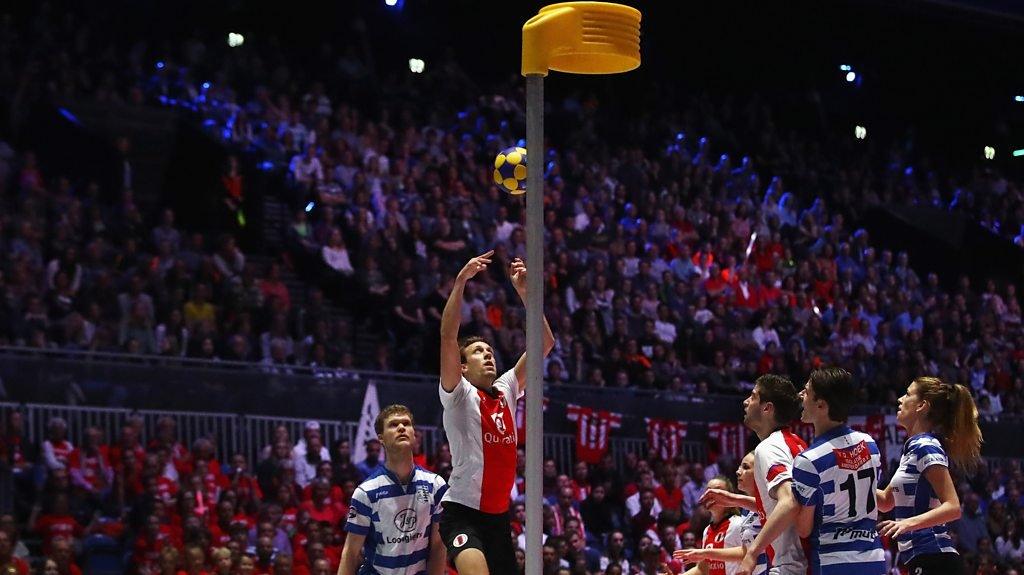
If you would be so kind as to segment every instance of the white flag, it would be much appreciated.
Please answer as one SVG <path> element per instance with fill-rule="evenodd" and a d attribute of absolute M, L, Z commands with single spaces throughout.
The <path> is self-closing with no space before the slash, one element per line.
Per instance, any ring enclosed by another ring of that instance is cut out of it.
<path fill-rule="evenodd" d="M 371 439 L 377 439 L 377 434 L 375 430 L 375 421 L 380 411 L 376 387 L 374 382 L 370 381 L 367 386 L 366 392 L 362 406 L 359 424 L 354 443 L 353 458 L 353 462 L 362 462 L 366 457 L 365 442 Z"/>

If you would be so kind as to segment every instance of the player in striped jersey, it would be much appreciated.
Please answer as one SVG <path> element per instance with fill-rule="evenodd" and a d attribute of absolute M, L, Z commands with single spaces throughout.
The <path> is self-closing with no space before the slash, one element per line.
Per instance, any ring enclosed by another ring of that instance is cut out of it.
<path fill-rule="evenodd" d="M 442 478 L 415 465 L 413 461 L 413 446 L 414 434 L 412 414 L 406 406 L 390 404 L 380 412 L 375 422 L 375 429 L 386 452 L 385 465 L 359 485 L 353 493 L 345 528 L 348 532 L 337 575 L 443 575 L 447 571 L 445 547 L 440 537 L 438 523 L 441 510 L 440 502 L 448 487 Z M 364 557 L 359 565 L 360 549 Z"/>
<path fill-rule="evenodd" d="M 464 288 L 469 280 L 487 269 L 493 250 L 469 260 L 457 276 L 442 315 L 439 395 L 443 408 L 443 423 L 450 444 L 453 466 L 450 478 L 450 488 L 444 497 L 440 532 L 454 566 L 461 575 L 514 575 L 516 566 L 508 512 L 511 490 L 515 481 L 517 457 L 517 434 L 513 411 L 517 401 L 526 392 L 526 353 L 522 355 L 513 368 L 499 376 L 491 345 L 479 337 L 471 337 L 459 343 L 458 337 Z M 512 285 L 522 300 L 526 301 L 526 265 L 517 257 L 511 262 L 508 272 Z M 554 347 L 554 337 L 545 319 L 542 345 L 544 356 Z"/>
<path fill-rule="evenodd" d="M 744 520 L 738 513 L 738 508 L 712 504 L 708 506 L 711 516 L 711 523 L 706 527 L 703 535 L 701 548 L 678 550 L 673 553 L 673 559 L 687 564 L 697 561 L 695 566 L 686 571 L 684 575 L 733 575 L 737 568 L 738 562 L 743 556 L 742 536 Z M 717 489 L 732 492 L 734 488 L 728 478 L 720 476 L 708 481 L 708 488 Z"/>
<path fill-rule="evenodd" d="M 852 377 L 846 370 L 836 368 L 814 370 L 800 395 L 803 407 L 802 422 L 814 424 L 815 438 L 805 451 L 794 458 L 792 487 L 793 499 L 801 506 L 779 514 L 784 523 L 796 523 L 798 534 L 809 539 L 808 563 L 810 575 L 882 575 L 886 569 L 884 553 L 877 529 L 877 507 L 875 499 L 875 486 L 880 470 L 880 455 L 874 440 L 868 435 L 851 429 L 845 423 L 851 406 L 856 396 Z M 756 539 L 752 551 L 772 539 L 779 524 L 768 523 Z"/>
<path fill-rule="evenodd" d="M 876 492 L 879 510 L 885 512 L 894 509 L 895 520 L 883 521 L 879 526 L 882 534 L 897 539 L 899 550 L 898 561 L 913 575 L 963 575 L 964 565 L 949 536 L 947 524 L 958 519 L 961 513 L 960 503 L 949 471 L 950 461 L 962 469 L 971 470 L 979 461 L 982 438 L 978 423 L 977 410 L 969 391 L 963 385 L 946 383 L 936 377 L 919 377 L 912 382 L 898 402 L 897 423 L 907 430 L 909 437 L 905 444 L 899 466 L 888 486 Z"/>

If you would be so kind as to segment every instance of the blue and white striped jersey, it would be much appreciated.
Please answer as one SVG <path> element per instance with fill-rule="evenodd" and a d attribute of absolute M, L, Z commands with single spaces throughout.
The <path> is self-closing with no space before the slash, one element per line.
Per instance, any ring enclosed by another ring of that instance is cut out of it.
<path fill-rule="evenodd" d="M 948 469 L 948 459 L 938 437 L 928 433 L 922 433 L 909 438 L 905 444 L 899 466 L 890 483 L 895 503 L 894 516 L 899 520 L 922 514 L 940 504 L 931 485 L 923 476 L 924 470 L 937 464 Z M 920 554 L 957 553 L 945 524 L 901 535 L 897 538 L 899 549 L 899 562 L 904 564 Z"/>
<path fill-rule="evenodd" d="M 762 526 L 759 514 L 745 509 L 741 509 L 741 516 L 742 520 L 741 527 L 741 540 L 742 544 L 745 548 L 749 548 L 761 530 Z M 769 563 L 767 553 L 763 552 L 758 556 L 752 575 L 763 575 L 768 572 Z"/>
<path fill-rule="evenodd" d="M 448 486 L 441 477 L 417 466 L 409 483 L 403 486 L 396 476 L 383 466 L 354 490 L 345 528 L 347 532 L 365 536 L 363 562 L 358 571 L 359 575 L 418 575 L 426 573 L 432 525 L 440 519 L 442 497 Z"/>
<path fill-rule="evenodd" d="M 792 490 L 800 505 L 816 507 L 814 525 L 809 538 L 810 550 L 808 558 L 809 570 L 812 575 L 882 575 L 886 570 L 885 557 L 877 529 L 877 509 L 875 499 L 875 489 L 881 467 L 879 450 L 873 439 L 868 435 L 841 425 L 814 439 L 809 448 L 794 458 Z"/>

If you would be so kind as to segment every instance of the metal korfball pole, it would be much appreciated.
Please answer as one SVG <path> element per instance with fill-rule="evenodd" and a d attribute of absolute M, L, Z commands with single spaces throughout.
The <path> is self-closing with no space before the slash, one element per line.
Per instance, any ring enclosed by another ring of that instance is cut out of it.
<path fill-rule="evenodd" d="M 544 264 L 543 260 L 544 126 L 544 78 L 550 70 L 574 74 L 609 74 L 630 71 L 640 66 L 640 11 L 627 6 L 600 2 L 569 2 L 546 6 L 523 26 L 522 73 L 527 79 L 527 150 L 528 156 L 526 226 L 528 264 L 526 315 L 527 390 L 526 397 L 526 575 L 542 575 L 541 535 L 542 531 L 543 395 L 543 286 Z"/>

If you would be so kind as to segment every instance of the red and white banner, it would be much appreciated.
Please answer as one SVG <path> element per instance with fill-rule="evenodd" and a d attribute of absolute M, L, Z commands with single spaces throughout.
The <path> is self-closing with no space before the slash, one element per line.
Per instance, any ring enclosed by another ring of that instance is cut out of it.
<path fill-rule="evenodd" d="M 880 452 L 883 469 L 890 470 L 898 464 L 907 435 L 906 430 L 896 425 L 896 418 L 895 414 L 885 415 L 855 416 L 849 417 L 847 423 L 852 429 L 868 434 L 875 440 Z"/>
<path fill-rule="evenodd" d="M 610 430 L 621 427 L 622 419 L 622 414 L 606 411 L 596 411 L 591 408 L 570 404 L 567 407 L 567 418 L 577 423 L 576 446 L 577 460 L 589 463 L 598 463 L 607 450 L 609 443 Z"/>
<path fill-rule="evenodd" d="M 682 452 L 682 444 L 687 434 L 687 424 L 680 421 L 663 419 L 645 418 L 648 436 L 648 443 L 650 452 L 667 461 L 673 459 Z"/>
<path fill-rule="evenodd" d="M 723 455 L 729 455 L 734 462 L 739 462 L 744 457 L 748 450 L 747 445 L 748 429 L 741 423 L 710 422 L 708 426 L 708 436 L 709 450 L 708 457 L 709 463 L 715 463 Z"/>

